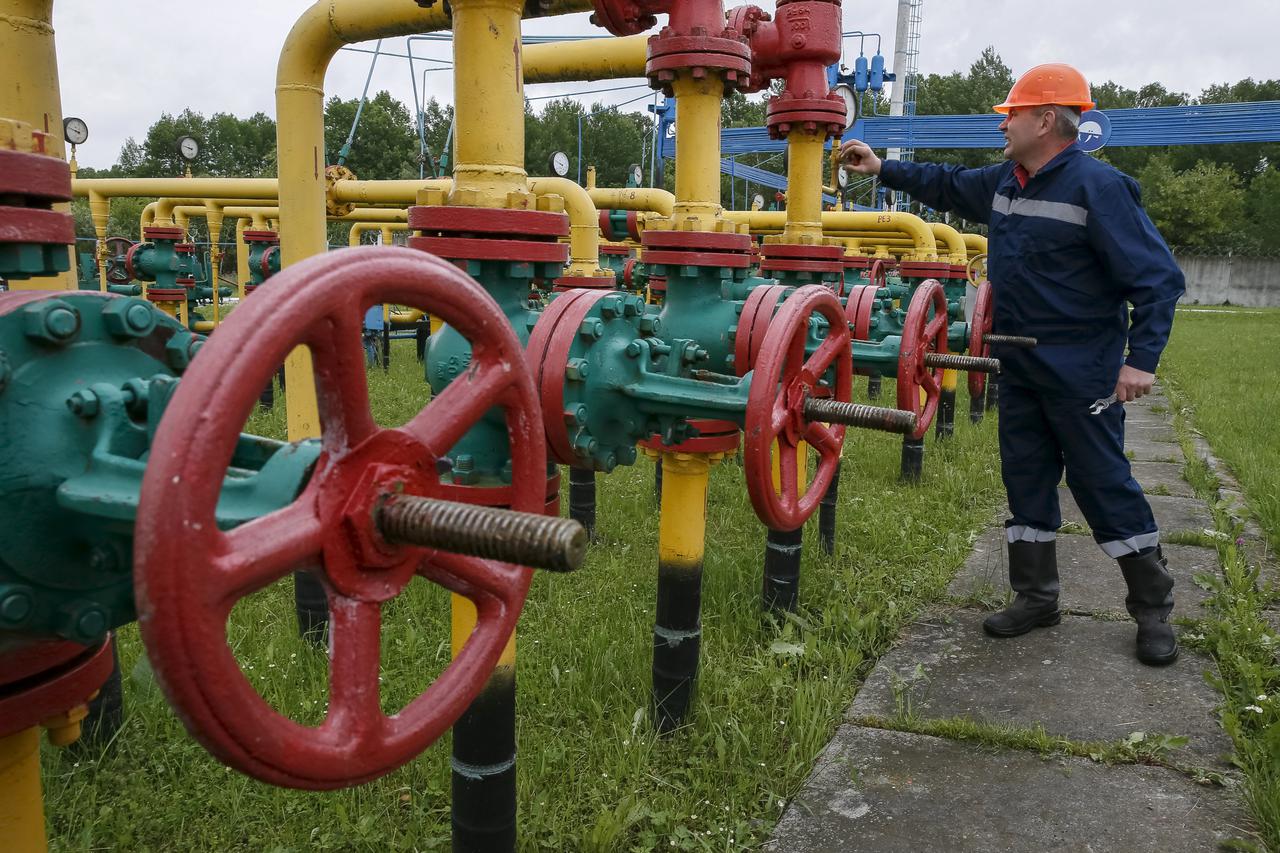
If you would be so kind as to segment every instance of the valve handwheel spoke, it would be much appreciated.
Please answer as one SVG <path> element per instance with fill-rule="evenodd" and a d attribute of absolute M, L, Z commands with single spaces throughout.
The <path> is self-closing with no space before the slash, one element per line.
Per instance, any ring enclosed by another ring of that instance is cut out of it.
<path fill-rule="evenodd" d="M 968 345 L 968 354 L 977 357 L 990 357 L 990 346 L 986 341 L 986 336 L 991 333 L 993 322 L 993 287 L 990 281 L 984 280 L 977 288 L 974 310 L 970 322 L 970 335 Z M 968 375 L 968 386 L 971 397 L 980 398 L 985 394 L 988 378 L 986 372 L 970 371 Z"/>
<path fill-rule="evenodd" d="M 834 378 L 828 391 L 834 401 L 851 402 L 852 360 L 849 327 L 840 304 L 830 289 L 810 284 L 795 291 L 775 315 L 756 357 L 746 416 L 744 458 L 749 496 L 760 520 L 775 530 L 793 530 L 799 528 L 817 507 L 834 475 L 845 436 L 845 426 L 825 426 L 807 421 L 803 413 L 805 400 L 819 389 L 819 382 L 829 375 Z M 801 492 L 798 448 L 801 441 L 810 439 L 819 457 L 813 481 Z M 803 357 L 811 318 L 815 313 L 827 320 L 828 336 L 808 360 Z M 772 472 L 775 441 L 781 487 L 775 490 Z"/>
<path fill-rule="evenodd" d="M 445 499 L 435 463 L 469 427 L 495 407 L 504 410 L 511 449 L 510 509 L 539 514 L 545 507 L 546 451 L 537 396 L 518 340 L 494 300 L 461 270 L 424 252 L 392 247 L 343 249 L 303 261 L 279 273 L 279 281 L 233 313 L 188 368 L 157 431 L 141 492 L 135 543 L 135 579 L 142 636 L 162 689 L 191 733 L 218 758 L 253 777 L 278 785 L 319 790 L 350 786 L 384 775 L 416 756 L 447 730 L 478 694 L 513 632 L 532 574 L 524 567 L 393 541 L 383 534 L 377 506 L 390 494 Z M 270 707 L 242 672 L 227 642 L 227 617 L 237 600 L 300 568 L 311 570 L 325 585 L 332 617 L 329 712 L 320 727 L 305 727 Z M 294 347 L 304 343 L 311 349 L 321 424 L 321 451 L 307 484 L 289 506 L 222 533 L 214 512 L 241 427 L 255 406 L 259 390 Z M 440 317 L 473 345 L 472 365 L 402 428 L 378 429 L 370 415 L 359 331 L 364 308 L 378 303 L 407 304 Z M 463 649 L 437 679 L 393 717 L 382 713 L 378 679 L 382 604 L 400 594 L 416 575 L 475 601 L 478 621 Z"/>
<path fill-rule="evenodd" d="M 929 279 L 918 286 L 913 294 L 904 323 L 900 346 L 897 388 L 897 408 L 915 413 L 917 417 L 916 429 L 910 436 L 916 440 L 922 439 L 929 429 L 938 407 L 944 369 L 927 367 L 924 362 L 925 356 L 932 352 L 943 353 L 947 351 L 948 314 L 945 293 L 939 281 Z"/>

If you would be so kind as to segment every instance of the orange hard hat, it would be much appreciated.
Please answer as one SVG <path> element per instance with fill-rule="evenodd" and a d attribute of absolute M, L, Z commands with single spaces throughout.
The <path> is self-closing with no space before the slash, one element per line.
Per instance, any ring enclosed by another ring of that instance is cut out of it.
<path fill-rule="evenodd" d="M 1072 66 L 1062 63 L 1049 63 L 1036 66 L 1027 71 L 1016 81 L 1004 103 L 997 105 L 993 108 L 996 112 L 1007 114 L 1012 108 L 1048 105 L 1053 104 L 1078 107 L 1082 110 L 1094 109 L 1095 103 L 1091 97 L 1088 83 L 1083 74 Z"/>

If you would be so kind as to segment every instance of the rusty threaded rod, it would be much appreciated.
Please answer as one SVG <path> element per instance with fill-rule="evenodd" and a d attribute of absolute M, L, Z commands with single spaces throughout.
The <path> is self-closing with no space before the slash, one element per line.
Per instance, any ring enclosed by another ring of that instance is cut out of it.
<path fill-rule="evenodd" d="M 901 434 L 911 433 L 916 429 L 917 419 L 913 412 L 893 408 L 881 407 L 810 397 L 804 402 L 804 415 L 809 420 Z"/>
<path fill-rule="evenodd" d="M 924 363 L 927 367 L 986 373 L 997 373 L 1001 371 L 999 359 L 963 355 L 951 353 L 927 353 L 924 357 Z"/>
<path fill-rule="evenodd" d="M 385 497 L 375 512 L 375 521 L 383 537 L 390 543 L 414 545 L 553 571 L 566 572 L 579 568 L 585 556 L 588 540 L 587 530 L 579 523 L 569 519 L 408 495 L 390 495 Z"/>
<path fill-rule="evenodd" d="M 996 344 L 1019 348 L 1034 348 L 1038 346 L 1038 340 L 1033 337 L 988 334 L 983 337 L 983 341 L 988 344 Z"/>

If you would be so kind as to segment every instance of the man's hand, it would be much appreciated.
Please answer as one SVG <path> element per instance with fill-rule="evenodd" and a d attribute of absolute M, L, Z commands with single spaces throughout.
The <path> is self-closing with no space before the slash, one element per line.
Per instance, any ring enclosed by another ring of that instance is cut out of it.
<path fill-rule="evenodd" d="M 1151 392 L 1155 378 L 1154 374 L 1146 372 L 1126 364 L 1121 367 L 1115 391 L 1117 401 L 1123 403 L 1135 400 Z"/>
<path fill-rule="evenodd" d="M 840 155 L 842 164 L 847 170 L 866 175 L 878 175 L 881 170 L 881 161 L 864 142 L 857 140 L 850 140 L 842 145 Z"/>

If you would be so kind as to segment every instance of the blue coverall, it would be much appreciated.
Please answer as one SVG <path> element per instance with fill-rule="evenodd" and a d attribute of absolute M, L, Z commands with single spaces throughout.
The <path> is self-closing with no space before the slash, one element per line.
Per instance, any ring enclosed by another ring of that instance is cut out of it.
<path fill-rule="evenodd" d="M 991 347 L 1003 365 L 999 383 L 999 435 L 1003 477 L 1012 517 L 1006 523 L 1008 541 L 1049 541 L 1061 525 L 1057 488 L 1065 467 L 1067 483 L 1102 550 L 1114 558 L 1158 545 L 1157 523 L 1124 455 L 1123 404 L 1100 405 L 1114 392 L 1122 362 L 1153 374 L 1171 329 L 1175 304 L 1185 289 L 1184 277 L 1167 246 L 1141 206 L 1137 181 L 1085 153 L 1073 142 L 1033 176 L 1013 161 L 976 169 L 899 161 L 883 161 L 880 178 L 887 187 L 905 191 L 925 204 L 989 226 L 988 274 L 994 289 L 994 333 L 1036 337 L 1037 348 Z"/>

